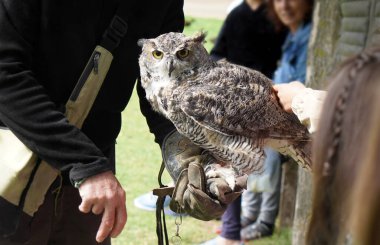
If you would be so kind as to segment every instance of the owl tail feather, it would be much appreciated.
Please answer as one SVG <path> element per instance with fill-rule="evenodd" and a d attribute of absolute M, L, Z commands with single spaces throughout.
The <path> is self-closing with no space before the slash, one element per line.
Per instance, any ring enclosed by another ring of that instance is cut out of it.
<path fill-rule="evenodd" d="M 311 171 L 311 142 L 310 140 L 306 141 L 295 141 L 283 140 L 269 139 L 269 140 L 265 142 L 265 146 L 267 146 L 271 147 L 275 149 L 282 154 L 286 155 L 290 157 L 296 161 L 300 166 L 309 171 Z"/>
<path fill-rule="evenodd" d="M 312 171 L 311 152 L 311 141 L 296 141 L 298 142 L 294 142 L 289 146 L 287 154 L 288 155 L 294 159 L 298 164 L 306 170 L 311 172 Z"/>

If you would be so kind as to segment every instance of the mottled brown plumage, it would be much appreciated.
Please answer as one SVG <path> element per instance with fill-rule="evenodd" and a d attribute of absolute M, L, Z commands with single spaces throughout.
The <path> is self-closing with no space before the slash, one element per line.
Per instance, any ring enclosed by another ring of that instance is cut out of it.
<path fill-rule="evenodd" d="M 143 47 L 139 61 L 141 72 L 142 85 L 145 89 L 147 98 L 152 105 L 153 109 L 161 113 L 174 123 L 178 131 L 190 139 L 196 144 L 211 152 L 216 159 L 229 164 L 240 174 L 247 174 L 260 170 L 264 159 L 263 146 L 270 146 L 292 157 L 304 167 L 309 168 L 310 164 L 309 153 L 304 150 L 310 139 L 308 131 L 299 121 L 295 115 L 285 112 L 280 106 L 273 90 L 271 80 L 256 71 L 226 62 L 213 62 L 203 46 L 204 34 L 199 34 L 193 37 L 187 37 L 180 33 L 168 33 L 153 39 L 140 40 L 139 44 Z"/>

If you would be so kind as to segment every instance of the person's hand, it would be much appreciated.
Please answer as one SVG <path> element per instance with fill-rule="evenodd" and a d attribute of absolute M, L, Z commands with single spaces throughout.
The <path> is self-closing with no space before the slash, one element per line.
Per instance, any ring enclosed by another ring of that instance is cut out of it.
<path fill-rule="evenodd" d="M 183 169 L 176 183 L 175 187 L 170 204 L 170 208 L 175 212 L 180 213 L 186 213 L 193 217 L 198 219 L 207 221 L 221 216 L 226 209 L 226 205 L 222 204 L 216 200 L 211 198 L 206 194 L 206 190 L 205 175 L 202 166 L 194 162 L 195 163 L 190 163 L 188 168 Z"/>
<path fill-rule="evenodd" d="M 240 196 L 246 186 L 246 177 L 236 177 L 233 171 L 225 171 L 221 169 L 216 159 L 194 144 L 188 139 L 176 132 L 172 132 L 165 140 L 162 148 L 163 154 L 163 158 L 166 168 L 173 179 L 175 183 L 175 187 L 170 205 L 171 210 L 175 212 L 184 212 L 195 218 L 202 220 L 209 220 L 221 217 L 227 207 L 227 205 Z"/>
<path fill-rule="evenodd" d="M 171 202 L 169 207 L 175 212 L 180 213 L 184 212 L 195 218 L 206 221 L 218 218 L 220 218 L 225 211 L 228 205 L 241 195 L 246 185 L 246 177 L 241 177 L 238 182 L 237 180 L 232 190 L 226 180 L 221 177 L 216 177 L 207 179 L 203 168 L 199 163 L 195 157 L 194 161 L 190 162 L 188 168 L 183 169 L 176 183 Z"/>
<path fill-rule="evenodd" d="M 96 241 L 101 242 L 110 235 L 112 237 L 118 236 L 121 232 L 127 220 L 127 214 L 125 202 L 126 201 L 125 192 L 112 172 L 108 171 L 91 177 L 85 180 L 79 187 L 79 192 L 83 202 L 79 205 L 79 210 L 84 213 L 88 213 L 91 212 L 97 215 L 103 213 L 102 220 L 96 236 Z"/>
<path fill-rule="evenodd" d="M 285 84 L 277 84 L 273 86 L 273 90 L 274 89 L 276 93 L 280 103 L 284 110 L 288 112 L 292 112 L 292 107 L 291 109 L 292 102 L 294 97 L 305 89 L 305 87 L 301 82 L 297 81 L 295 81 Z"/>

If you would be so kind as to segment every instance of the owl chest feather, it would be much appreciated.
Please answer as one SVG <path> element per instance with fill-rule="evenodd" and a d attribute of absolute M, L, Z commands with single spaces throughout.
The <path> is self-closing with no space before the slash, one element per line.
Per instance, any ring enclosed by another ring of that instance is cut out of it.
<path fill-rule="evenodd" d="M 185 79 L 177 80 L 162 76 L 151 83 L 150 89 L 146 89 L 147 97 L 150 101 L 154 109 L 162 114 L 173 122 L 179 132 L 187 137 L 197 145 L 210 152 L 220 161 L 231 165 L 240 172 L 247 173 L 253 172 L 258 169 L 252 169 L 258 166 L 258 163 L 264 155 L 261 148 L 258 143 L 254 139 L 238 135 L 226 135 L 206 128 L 199 124 L 185 113 L 181 108 L 183 94 L 193 86 L 190 84 L 199 82 L 195 77 L 190 81 Z"/>
<path fill-rule="evenodd" d="M 167 96 L 171 89 L 170 80 L 168 77 L 156 77 L 155 79 L 151 79 L 143 78 L 143 80 L 145 79 L 146 81 L 142 83 L 146 93 L 146 97 L 151 104 L 153 109 L 158 112 L 161 113 L 168 118 L 167 111 L 167 102 L 169 98 Z"/>
<path fill-rule="evenodd" d="M 256 167 L 261 166 L 259 163 L 264 159 L 264 154 L 258 143 L 254 139 L 245 137 L 240 135 L 225 135 L 215 131 L 210 130 L 200 125 L 183 113 L 171 114 L 171 119 L 179 132 L 187 137 L 197 145 L 212 153 L 213 156 L 220 161 L 232 166 L 241 173 L 251 173 L 257 171 Z"/>

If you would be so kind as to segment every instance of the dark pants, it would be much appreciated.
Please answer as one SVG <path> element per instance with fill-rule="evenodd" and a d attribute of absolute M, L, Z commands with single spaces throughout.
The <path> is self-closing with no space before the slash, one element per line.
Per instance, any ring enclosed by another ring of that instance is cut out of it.
<path fill-rule="evenodd" d="M 222 217 L 222 231 L 220 235 L 221 237 L 232 240 L 240 240 L 240 233 L 241 225 L 240 221 L 241 203 L 241 197 L 239 197 L 228 206 L 225 212 Z"/>
<path fill-rule="evenodd" d="M 97 243 L 95 239 L 101 221 L 102 215 L 95 215 L 91 213 L 85 214 L 80 212 L 78 208 L 81 202 L 81 198 L 78 190 L 71 185 L 66 174 L 64 174 L 64 181 L 59 193 L 57 191 L 60 184 L 59 178 L 54 182 L 46 194 L 44 203 L 38 209 L 31 221 L 26 215 L 21 218 L 20 224 L 20 228 L 15 235 L 10 238 L 6 239 L 0 237 L 0 245 L 18 245 L 22 244 L 29 245 L 109 245 L 111 244 L 110 238 L 105 239 L 102 243 Z M 115 170 L 115 147 L 113 145 L 103 152 Z M 20 239 L 25 241 L 25 237 L 29 238 L 27 242 L 16 241 Z"/>
<path fill-rule="evenodd" d="M 78 190 L 68 184 L 63 186 L 59 195 L 53 190 L 59 185 L 55 182 L 46 195 L 44 204 L 39 209 L 36 213 L 29 227 L 31 228 L 31 239 L 25 243 L 21 243 L 17 242 L 17 233 L 13 240 L 9 239 L 8 240 L 0 238 L 0 245 L 14 245 L 18 244 L 37 245 L 93 245 L 98 244 L 95 239 L 97 231 L 99 227 L 101 219 L 101 215 L 85 214 L 81 213 L 78 208 L 81 202 Z M 107 245 L 111 244 L 108 237 L 102 244 Z"/>

